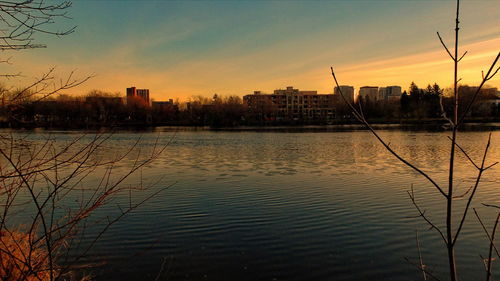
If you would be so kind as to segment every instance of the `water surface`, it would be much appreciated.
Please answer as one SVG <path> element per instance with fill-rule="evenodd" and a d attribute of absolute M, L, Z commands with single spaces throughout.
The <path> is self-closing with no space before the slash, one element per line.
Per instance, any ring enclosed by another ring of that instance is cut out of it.
<path fill-rule="evenodd" d="M 191 131 L 158 130 L 154 132 L 117 132 L 109 139 L 103 154 L 124 151 L 140 136 L 142 153 L 150 152 L 158 136 L 162 142 L 172 139 L 165 152 L 155 161 L 130 180 L 137 181 L 141 178 L 146 185 L 160 179 L 146 193 L 174 184 L 113 226 L 98 243 L 89 259 L 102 259 L 107 263 L 90 271 L 99 280 L 155 280 L 158 272 L 163 271 L 162 280 L 421 280 L 421 275 L 405 258 L 416 261 L 418 255 L 414 233 L 418 230 L 424 263 L 438 276 L 444 277 L 447 271 L 444 246 L 439 236 L 420 219 L 407 194 L 412 185 L 418 202 L 435 224 L 443 227 L 445 202 L 438 192 L 420 176 L 396 160 L 366 131 L 319 132 Z M 381 134 L 393 148 L 444 185 L 447 180 L 449 141 L 447 132 L 417 132 L 385 129 Z M 488 243 L 476 219 L 470 216 L 457 247 L 459 270 L 462 280 L 479 280 L 485 272 L 479 255 L 487 255 Z M 495 216 L 495 210 L 483 207 L 480 203 L 498 204 L 499 169 L 495 167 L 486 173 L 474 204 L 484 217 L 484 221 L 490 226 Z M 488 132 L 460 132 L 459 139 L 461 146 L 470 152 L 471 157 L 479 161 L 488 137 Z M 471 185 L 477 173 L 462 154 L 457 159 L 457 194 L 465 192 Z M 500 160 L 500 133 L 493 132 L 489 163 Z M 127 204 L 129 195 L 119 194 L 111 204 L 99 211 L 100 216 L 116 212 L 115 204 Z M 79 132 L 51 132 L 59 141 L 66 141 L 75 137 Z M 124 171 L 134 163 L 132 155 L 116 167 L 116 172 Z M 47 132 L 31 132 L 29 138 L 36 139 Z M 462 205 L 466 199 L 457 199 L 456 204 Z"/>

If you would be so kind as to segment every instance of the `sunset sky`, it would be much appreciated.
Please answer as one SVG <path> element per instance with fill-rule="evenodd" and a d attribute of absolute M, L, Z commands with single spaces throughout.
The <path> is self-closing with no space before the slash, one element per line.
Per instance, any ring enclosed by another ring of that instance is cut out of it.
<path fill-rule="evenodd" d="M 10 53 L 12 65 L 1 67 L 11 72 L 21 71 L 25 78 L 7 81 L 12 85 L 26 83 L 54 65 L 59 76 L 76 69 L 78 76 L 95 75 L 92 79 L 69 93 L 80 95 L 94 89 L 124 93 L 126 87 L 150 88 L 152 98 L 159 100 L 174 98 L 185 100 L 194 95 L 210 96 L 216 93 L 224 95 L 245 95 L 257 90 L 268 92 L 291 85 L 300 89 L 331 93 L 334 86 L 328 69 L 334 65 L 341 83 L 358 87 L 368 85 L 376 86 L 399 85 L 406 89 L 412 80 L 422 87 L 435 82 L 446 88 L 452 84 L 452 62 L 440 45 L 435 31 L 440 31 L 447 43 L 452 46 L 455 1 L 373 1 L 210 1 L 75 1 L 69 12 L 73 20 L 61 20 L 52 29 L 61 29 L 73 25 L 77 26 L 76 32 L 62 38 L 37 35 L 38 42 L 46 44 L 47 48 Z M 462 82 L 473 85 L 481 80 L 481 70 L 487 68 L 500 49 L 500 0 L 482 1 L 469 0 L 462 3 L 461 36 L 462 50 L 469 50 L 461 66 Z M 500 75 L 488 84 L 500 88 Z"/>

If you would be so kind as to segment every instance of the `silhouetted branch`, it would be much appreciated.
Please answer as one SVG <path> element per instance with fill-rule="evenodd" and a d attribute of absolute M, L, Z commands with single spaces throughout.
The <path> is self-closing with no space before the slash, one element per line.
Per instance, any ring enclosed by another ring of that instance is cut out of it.
<path fill-rule="evenodd" d="M 492 164 L 488 166 L 483 169 L 485 171 L 493 167 L 499 163 L 500 162 L 496 162 L 492 163 Z"/>
<path fill-rule="evenodd" d="M 119 192 L 128 192 L 131 197 L 131 190 L 146 191 L 152 187 L 142 185 L 142 176 L 138 187 L 124 187 L 124 181 L 157 158 L 164 150 L 166 145 L 160 144 L 159 136 L 155 141 L 149 155 L 144 155 L 137 146 L 139 140 L 121 155 L 116 153 L 105 160 L 98 157 L 110 135 L 97 134 L 83 145 L 81 136 L 58 149 L 56 140 L 50 136 L 41 141 L 40 147 L 35 143 L 30 143 L 22 137 L 18 139 L 11 135 L 0 135 L 0 154 L 6 161 L 0 165 L 0 183 L 4 188 L 0 189 L 4 194 L 1 198 L 3 202 L 0 206 L 0 233 L 10 232 L 13 239 L 19 233 L 28 237 L 26 245 L 12 242 L 15 248 L 8 248 L 0 242 L 0 252 L 0 258 L 7 257 L 10 250 L 22 248 L 22 257 L 17 263 L 18 271 L 25 279 L 43 272 L 48 273 L 46 280 L 59 280 L 77 260 L 68 260 L 68 246 L 72 239 L 86 227 L 86 222 L 97 209 L 109 203 L 110 198 Z M 9 230 L 7 221 L 13 204 L 25 199 L 15 197 L 23 189 L 31 196 L 29 202 L 34 208 L 30 223 L 16 232 Z M 130 197 L 126 209 L 119 206 L 120 214 L 115 217 L 111 217 L 93 243 L 92 246 L 112 224 L 170 186 L 155 191 L 135 204 Z M 90 190 L 77 188 L 90 175 L 97 171 L 102 171 L 99 184 Z M 129 171 L 111 176 L 114 167 L 126 156 L 135 157 Z M 78 207 L 68 208 L 66 213 L 61 215 L 60 211 L 65 209 L 64 201 L 79 191 L 83 192 Z M 61 268 L 59 261 L 64 258 L 67 262 Z M 43 267 L 31 265 L 36 260 L 37 264 L 42 263 Z M 162 178 L 152 184 L 156 186 Z M 0 262 L 0 272 L 4 269 Z M 171 137 L 167 144 L 173 141 Z M 86 248 L 85 253 L 91 248 Z"/>
<path fill-rule="evenodd" d="M 64 36 L 74 32 L 75 27 L 71 27 L 61 31 L 55 31 L 48 28 L 48 26 L 54 23 L 57 18 L 68 18 L 67 11 L 73 4 L 69 1 L 65 1 L 54 4 L 49 4 L 42 0 L 30 0 L 21 2 L 11 1 L 0 1 L 0 21 L 5 28 L 0 36 L 0 50 L 16 50 L 38 48 L 42 48 L 46 45 L 32 43 L 34 42 L 33 34 L 40 33 L 58 36 Z"/>
<path fill-rule="evenodd" d="M 499 258 L 500 258 L 500 254 L 495 244 L 493 239 L 488 232 L 477 211 L 474 207 L 473 209 L 475 215 L 483 229 L 490 243 L 495 250 L 496 253 Z M 495 223 L 496 225 L 498 222 L 499 218 L 497 215 L 497 219 Z M 499 215 L 500 217 L 500 212 Z"/>
<path fill-rule="evenodd" d="M 416 230 L 415 233 L 416 244 L 418 252 L 419 264 L 419 266 L 422 272 L 423 278 L 424 281 L 428 280 L 427 279 L 426 273 L 424 269 L 425 269 L 425 265 L 423 264 L 423 260 L 420 248 L 420 243 L 418 235 L 418 230 Z"/>
<path fill-rule="evenodd" d="M 453 197 L 453 199 L 459 199 L 465 197 L 473 188 L 473 186 L 472 186 L 466 190 L 463 194 L 456 196 Z"/>
<path fill-rule="evenodd" d="M 482 205 L 487 206 L 485 207 L 490 207 L 500 209 L 500 206 L 496 205 L 482 203 Z"/>
<path fill-rule="evenodd" d="M 488 141 L 482 158 L 481 165 L 478 170 L 478 175 L 477 175 L 475 183 L 466 205 L 457 230 L 453 239 L 453 245 L 455 244 L 461 231 L 466 219 L 468 211 L 478 187 L 483 173 L 485 171 L 484 167 L 487 156 L 488 151 L 491 143 L 491 132 L 488 137 Z"/>
<path fill-rule="evenodd" d="M 500 56 L 500 52 L 496 57 L 486 74 L 483 73 L 483 79 L 472 98 L 466 106 L 464 110 L 459 117 L 459 103 L 458 84 L 461 80 L 458 76 L 458 64 L 464 57 L 467 53 L 467 50 L 459 59 L 459 29 L 460 1 L 456 0 L 456 7 L 454 51 L 454 55 L 444 42 L 439 32 L 436 33 L 447 54 L 449 55 L 453 62 L 454 68 L 453 93 L 453 115 L 451 119 L 446 116 L 443 104 L 442 97 L 440 97 L 440 104 L 442 115 L 451 125 L 451 146 L 449 155 L 448 176 L 448 189 L 446 193 L 427 173 L 420 170 L 393 151 L 390 147 L 373 129 L 361 113 L 344 97 L 332 67 L 331 72 L 336 85 L 343 100 L 348 105 L 356 119 L 362 123 L 383 145 L 388 151 L 406 165 L 418 172 L 433 184 L 433 185 L 446 199 L 446 235 L 434 224 L 425 216 L 425 214 L 416 203 L 412 188 L 411 193 L 408 192 L 413 204 L 421 216 L 431 227 L 436 229 L 446 245 L 448 257 L 448 262 L 451 281 L 458 281 L 455 254 L 455 244 L 460 234 L 473 198 L 475 194 L 484 171 L 496 165 L 496 162 L 490 165 L 485 167 L 485 162 L 491 140 L 491 133 L 489 137 L 480 166 L 473 161 L 466 151 L 457 144 L 457 131 L 460 124 L 463 123 L 465 117 L 470 110 L 477 96 L 485 83 L 496 75 L 500 69 L 496 65 Z M 455 172 L 455 150 L 457 146 L 467 158 L 478 170 L 478 174 L 473 188 L 465 193 L 464 196 L 470 191 L 470 194 L 458 227 L 456 231 L 453 230 L 453 222 L 452 217 L 454 213 L 453 202 L 456 197 L 453 193 L 454 192 Z"/>
<path fill-rule="evenodd" d="M 473 161 L 469 155 L 459 144 L 455 142 L 455 144 L 459 149 L 466 157 L 473 166 L 477 168 L 476 169 L 480 170 L 481 168 Z M 452 140 L 448 135 L 447 137 L 451 142 Z"/>
<path fill-rule="evenodd" d="M 418 168 L 402 157 L 391 148 L 378 134 L 371 126 L 368 122 L 356 108 L 347 100 L 343 94 L 334 72 L 333 67 L 331 67 L 331 73 L 334 80 L 339 90 L 339 93 L 346 104 L 348 105 L 356 119 L 365 125 L 365 126 L 389 152 L 406 165 L 414 170 L 423 176 L 445 197 L 447 197 L 447 195 L 437 183 L 425 172 Z"/>
<path fill-rule="evenodd" d="M 456 60 L 454 56 L 453 56 L 444 42 L 442 38 L 439 33 L 438 31 L 437 34 L 437 35 L 442 45 L 450 57 L 451 59 L 455 61 Z"/>
<path fill-rule="evenodd" d="M 493 250 L 494 248 L 496 253 L 499 258 L 500 258 L 499 252 L 498 251 L 495 245 L 495 236 L 498 223 L 500 219 L 500 211 L 497 215 L 493 228 L 491 235 L 488 232 L 485 226 L 475 208 L 474 207 L 474 211 L 477 218 L 483 228 L 484 231 L 490 242 L 489 247 L 488 256 L 487 260 L 483 258 L 483 262 L 486 261 L 485 267 L 486 273 L 486 281 L 491 281 L 492 279 L 492 263 L 493 259 L 492 256 Z"/>
<path fill-rule="evenodd" d="M 458 63 L 459 62 L 464 58 L 468 51 L 465 51 L 462 56 L 458 59 Z"/>
<path fill-rule="evenodd" d="M 467 105 L 458 122 L 457 121 L 457 126 L 463 123 L 464 120 L 467 114 L 470 110 L 477 97 L 485 83 L 492 78 L 497 74 L 500 67 L 493 71 L 500 57 L 500 52 L 499 52 L 487 71 L 486 75 L 483 75 L 483 78 L 480 84 L 477 88 L 473 96 Z"/>
<path fill-rule="evenodd" d="M 494 241 L 495 243 L 495 238 L 497 226 L 500 218 L 500 212 L 499 212 L 495 221 L 493 229 L 491 235 L 491 240 L 489 248 L 488 257 L 488 261 L 487 272 L 486 281 L 491 281 L 492 279 L 492 252 L 494 245 L 495 247 Z M 496 251 L 496 246 L 495 249 Z"/>
<path fill-rule="evenodd" d="M 435 275 L 430 272 L 425 268 L 420 266 L 420 265 L 413 262 L 407 258 L 405 257 L 404 259 L 410 264 L 414 266 L 418 269 L 423 272 L 428 276 L 437 281 L 440 281 L 440 279 L 435 276 Z M 428 279 L 423 279 L 426 280 Z"/>
<path fill-rule="evenodd" d="M 56 84 L 54 74 L 55 68 L 51 68 L 39 78 L 37 79 L 31 84 L 18 91 L 14 96 L 10 98 L 9 103 L 16 103 L 23 99 L 31 98 L 32 97 L 36 97 L 34 102 L 40 101 L 50 96 L 60 92 L 66 90 L 76 87 L 84 83 L 93 77 L 92 75 L 85 77 L 81 79 L 73 79 L 74 71 L 71 71 L 64 80 L 61 80 Z"/>
<path fill-rule="evenodd" d="M 422 217 L 429 225 L 431 229 L 435 229 L 440 235 L 444 242 L 446 243 L 447 241 L 443 233 L 440 229 L 440 228 L 435 225 L 431 220 L 426 217 L 425 212 L 426 211 L 422 211 L 419 206 L 416 202 L 415 197 L 413 190 L 413 186 L 411 187 L 411 191 L 412 192 L 408 191 L 407 192 L 412 202 L 419 214 L 419 217 Z"/>

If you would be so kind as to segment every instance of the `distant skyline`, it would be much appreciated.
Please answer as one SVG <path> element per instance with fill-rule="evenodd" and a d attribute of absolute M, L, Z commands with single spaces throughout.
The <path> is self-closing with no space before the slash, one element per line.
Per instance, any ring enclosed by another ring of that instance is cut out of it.
<path fill-rule="evenodd" d="M 11 58 L 12 65 L 1 66 L 8 72 L 22 72 L 24 77 L 36 77 L 54 65 L 61 76 L 75 69 L 78 76 L 95 75 L 90 81 L 68 92 L 81 95 L 93 89 L 125 94 L 125 87 L 150 88 L 151 98 L 159 100 L 179 97 L 182 101 L 196 95 L 210 96 L 216 93 L 222 95 L 245 95 L 257 90 L 270 93 L 275 89 L 290 86 L 305 90 L 316 90 L 320 93 L 331 93 L 334 89 L 328 67 L 334 66 L 341 84 L 359 87 L 367 85 L 377 86 L 400 85 L 405 90 L 413 80 L 421 87 L 434 82 L 445 88 L 452 84 L 452 63 L 440 44 L 435 31 L 440 32 L 448 45 L 452 48 L 455 8 L 454 1 L 405 1 L 401 0 L 371 1 L 331 1 L 75 1 L 69 11 L 72 20 L 58 21 L 52 28 L 58 30 L 77 25 L 76 33 L 60 38 L 37 35 L 38 43 L 46 44 L 47 48 L 4 53 Z M 500 0 L 477 1 L 469 0 L 461 4 L 461 52 L 468 50 L 460 69 L 461 84 L 477 85 L 481 78 L 481 70 L 486 70 L 500 49 Z M 31 80 L 25 78 L 5 81 L 11 86 Z M 500 75 L 487 84 L 500 89 Z"/>

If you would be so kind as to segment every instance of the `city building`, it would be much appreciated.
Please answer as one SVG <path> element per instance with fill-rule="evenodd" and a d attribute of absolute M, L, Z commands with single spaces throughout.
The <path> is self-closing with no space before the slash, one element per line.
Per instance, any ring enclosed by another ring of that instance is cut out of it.
<path fill-rule="evenodd" d="M 398 100 L 401 98 L 402 92 L 401 87 L 399 86 L 388 86 L 386 87 L 380 87 L 378 91 L 378 100 L 386 100 L 384 101 Z"/>
<path fill-rule="evenodd" d="M 158 123 L 166 122 L 170 122 L 176 119 L 177 116 L 179 111 L 178 105 L 174 103 L 175 102 L 171 99 L 167 100 L 169 101 L 152 101 L 152 107 L 151 105 L 152 113 L 152 121 Z"/>
<path fill-rule="evenodd" d="M 500 93 L 496 87 L 492 88 L 486 87 L 482 87 L 480 93 L 483 96 L 492 98 L 493 97 L 500 97 Z M 472 90 L 470 91 L 476 92 L 478 88 L 477 86 L 473 86 L 469 88 Z"/>
<path fill-rule="evenodd" d="M 344 101 L 340 95 L 340 92 L 342 92 L 342 94 L 346 100 L 352 104 L 353 102 L 354 104 L 354 87 L 352 86 L 342 85 L 339 87 L 335 87 L 334 90 L 334 94 L 336 97 L 337 102 L 344 102 Z"/>
<path fill-rule="evenodd" d="M 482 87 L 477 97 L 474 105 L 472 106 L 470 115 L 478 115 L 480 116 L 485 114 L 492 116 L 500 116 L 500 93 L 498 90 L 498 88 Z M 462 96 L 466 96 L 472 97 L 478 90 L 478 86 L 459 86 L 459 92 Z"/>
<path fill-rule="evenodd" d="M 364 86 L 359 89 L 358 98 L 359 99 L 374 101 L 378 100 L 379 96 L 379 92 L 378 87 L 374 86 Z"/>
<path fill-rule="evenodd" d="M 243 96 L 244 103 L 247 105 L 249 111 L 255 114 L 265 115 L 267 118 L 279 120 L 296 120 L 300 119 L 305 120 L 329 120 L 335 118 L 334 94 L 318 94 L 317 91 L 301 91 L 290 86 L 285 89 L 277 89 L 271 94 L 266 94 L 259 91 L 254 91 L 254 94 Z"/>
<path fill-rule="evenodd" d="M 149 89 L 138 89 L 135 87 L 131 87 L 126 89 L 127 101 L 128 105 L 133 98 L 139 98 L 141 99 L 149 105 Z"/>
<path fill-rule="evenodd" d="M 175 108 L 177 108 L 178 107 L 174 104 L 173 99 L 169 99 L 168 101 L 152 101 L 152 107 L 153 111 L 166 111 L 171 110 Z"/>

